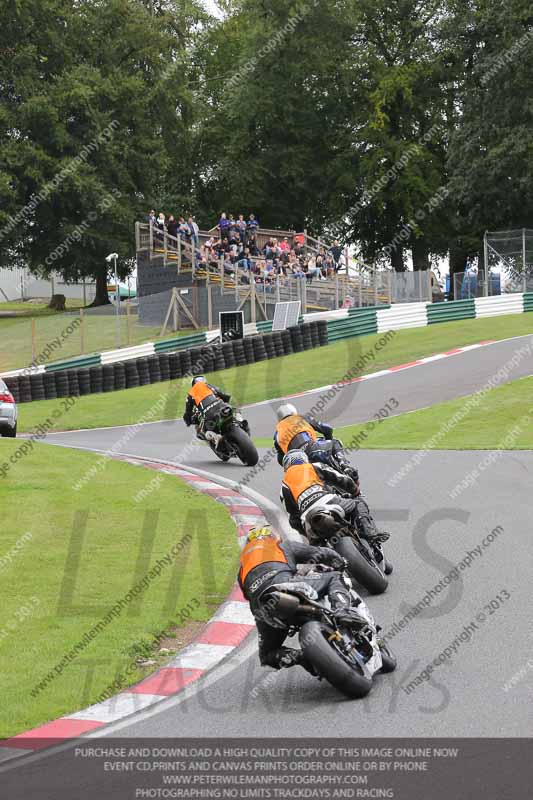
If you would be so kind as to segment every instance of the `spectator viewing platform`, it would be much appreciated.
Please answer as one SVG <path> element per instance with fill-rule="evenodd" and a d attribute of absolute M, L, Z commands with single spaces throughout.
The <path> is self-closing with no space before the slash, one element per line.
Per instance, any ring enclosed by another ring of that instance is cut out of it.
<path fill-rule="evenodd" d="M 348 249 L 335 240 L 331 243 L 310 236 L 308 232 L 262 228 L 253 213 L 246 221 L 241 213 L 236 220 L 233 215 L 222 214 L 217 225 L 206 231 L 200 230 L 192 217 L 165 217 L 152 211 L 143 222 L 136 223 L 136 247 L 140 278 L 139 295 L 153 294 L 175 287 L 218 286 L 220 295 L 234 295 L 235 307 L 240 308 L 251 296 L 255 298 L 260 316 L 270 319 L 269 307 L 280 301 L 301 300 L 303 312 L 323 311 L 351 307 L 386 305 L 403 300 L 431 301 L 431 283 L 429 275 L 419 272 L 398 276 L 390 271 L 367 268 L 350 255 Z"/>

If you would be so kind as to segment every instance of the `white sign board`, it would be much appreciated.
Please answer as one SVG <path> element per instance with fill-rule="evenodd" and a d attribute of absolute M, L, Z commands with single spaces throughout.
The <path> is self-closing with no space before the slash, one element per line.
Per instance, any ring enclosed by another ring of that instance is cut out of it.
<path fill-rule="evenodd" d="M 272 329 L 274 331 L 279 331 L 298 324 L 301 306 L 301 301 L 288 301 L 286 302 L 280 302 L 276 303 Z"/>

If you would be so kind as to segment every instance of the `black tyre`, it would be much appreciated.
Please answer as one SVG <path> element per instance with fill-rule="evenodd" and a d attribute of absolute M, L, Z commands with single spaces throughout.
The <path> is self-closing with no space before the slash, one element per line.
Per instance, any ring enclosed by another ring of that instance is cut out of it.
<path fill-rule="evenodd" d="M 9 438 L 16 438 L 17 432 L 17 424 L 15 424 L 15 427 L 11 429 L 12 428 L 8 428 L 4 429 L 3 436 Z"/>
<path fill-rule="evenodd" d="M 247 466 L 255 466 L 259 459 L 258 451 L 250 438 L 243 429 L 237 426 L 233 426 L 226 435 L 226 437 L 236 449 L 242 462 Z"/>
<path fill-rule="evenodd" d="M 372 687 L 372 678 L 365 673 L 362 666 L 354 658 L 344 655 L 328 638 L 333 630 L 323 622 L 311 621 L 304 624 L 299 633 L 300 646 L 306 659 L 311 663 L 318 673 L 337 689 L 350 698 L 361 698 L 367 695 Z"/>
<path fill-rule="evenodd" d="M 349 573 L 354 579 L 368 590 L 371 594 L 380 594 L 384 592 L 388 585 L 388 581 L 386 577 L 375 562 L 370 563 L 357 548 L 353 540 L 349 537 L 342 537 L 335 546 L 336 551 L 347 560 Z"/>
<path fill-rule="evenodd" d="M 380 640 L 380 649 L 382 658 L 382 662 L 381 673 L 388 673 L 392 672 L 396 669 L 397 663 L 397 659 L 389 648 L 387 644 Z"/>

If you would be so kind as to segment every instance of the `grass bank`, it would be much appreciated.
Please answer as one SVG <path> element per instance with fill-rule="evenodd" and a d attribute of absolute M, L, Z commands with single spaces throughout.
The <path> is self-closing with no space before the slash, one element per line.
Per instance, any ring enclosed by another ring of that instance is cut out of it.
<path fill-rule="evenodd" d="M 348 449 L 451 449 L 462 450 L 485 449 L 533 449 L 533 377 L 527 377 L 490 390 L 481 397 L 475 395 L 455 399 L 421 410 L 386 419 L 340 428 L 336 431 Z"/>
<path fill-rule="evenodd" d="M 238 562 L 238 547 L 233 521 L 221 505 L 185 485 L 174 477 L 109 459 L 78 492 L 71 487 L 100 463 L 99 456 L 35 443 L 32 451 L 12 464 L 10 459 L 22 442 L 4 439 L 0 441 L 0 466 L 6 463 L 11 467 L 0 480 L 0 579 L 2 586 L 2 618 L 0 622 L 0 673 L 2 677 L 2 703 L 0 709 L 0 739 L 92 704 L 112 685 L 111 695 L 155 669 L 155 665 L 140 666 L 139 659 L 159 662 L 164 656 L 157 653 L 163 641 L 167 647 L 187 634 L 187 628 L 205 622 L 228 593 L 234 581 Z M 52 673 L 61 660 L 136 586 L 143 586 L 85 645 L 62 670 Z"/>

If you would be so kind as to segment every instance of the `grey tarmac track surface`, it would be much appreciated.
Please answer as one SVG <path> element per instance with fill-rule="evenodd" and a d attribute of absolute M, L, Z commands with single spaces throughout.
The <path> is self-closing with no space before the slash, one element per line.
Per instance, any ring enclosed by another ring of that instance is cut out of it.
<path fill-rule="evenodd" d="M 386 594 L 368 599 L 370 607 L 385 633 L 456 565 L 497 526 L 504 528 L 460 576 L 434 596 L 431 605 L 395 634 L 390 642 L 399 660 L 397 672 L 378 677 L 370 696 L 362 701 L 347 701 L 325 682 L 320 683 L 299 668 L 279 673 L 259 668 L 253 638 L 233 659 L 212 671 L 196 688 L 149 711 L 98 732 L 98 736 L 307 736 L 531 736 L 533 726 L 528 700 L 532 671 L 506 692 L 503 687 L 532 657 L 530 588 L 533 558 L 530 542 L 533 451 L 503 452 L 482 474 L 474 486 L 453 500 L 448 492 L 487 455 L 486 451 L 433 451 L 392 489 L 386 482 L 414 454 L 407 451 L 359 451 L 357 461 L 368 500 L 380 525 L 393 533 L 386 551 L 396 567 Z M 477 391 L 529 338 L 525 337 L 344 388 L 324 415 L 337 424 L 366 420 L 390 397 L 401 399 L 401 412 Z M 48 435 L 48 443 L 104 450 L 122 441 L 119 451 L 157 459 L 174 460 L 192 436 L 179 421 L 144 425 L 131 440 L 125 440 L 125 427 Z M 447 647 L 479 613 L 486 615 L 468 641 L 461 642 L 455 654 L 409 694 L 402 688 Z M 238 481 L 251 471 L 234 463 L 220 464 L 204 446 L 187 457 L 185 463 Z M 251 479 L 248 486 L 277 502 L 281 472 L 275 461 Z M 272 433 L 273 413 L 265 404 L 246 411 L 255 435 L 264 436 Z M 511 380 L 533 372 L 529 356 L 507 378 Z M 484 608 L 505 589 L 511 596 L 496 610 Z M 310 409 L 319 394 L 297 400 L 299 409 Z"/>

